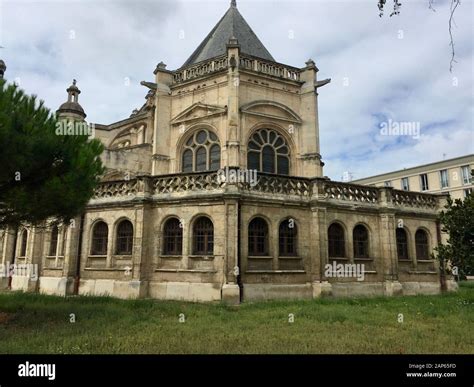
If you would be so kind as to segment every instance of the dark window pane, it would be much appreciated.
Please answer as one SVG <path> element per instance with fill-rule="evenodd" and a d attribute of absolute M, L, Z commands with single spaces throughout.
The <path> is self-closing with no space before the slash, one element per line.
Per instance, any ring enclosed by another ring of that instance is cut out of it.
<path fill-rule="evenodd" d="M 275 153 L 274 149 L 270 146 L 265 146 L 262 151 L 262 157 L 263 169 L 262 167 L 263 172 L 274 173 L 275 173 Z"/>
<path fill-rule="evenodd" d="M 51 232 L 51 236 L 49 252 L 48 256 L 56 256 L 58 240 L 58 235 L 59 231 L 57 226 L 54 226 Z"/>
<path fill-rule="evenodd" d="M 164 255 L 182 255 L 182 246 L 183 230 L 179 220 L 176 218 L 170 218 L 165 224 L 164 229 L 163 252 Z"/>
<path fill-rule="evenodd" d="M 216 144 L 217 145 L 213 145 L 210 149 L 210 170 L 218 170 L 220 167 L 220 146 Z"/>
<path fill-rule="evenodd" d="M 191 172 L 193 171 L 193 167 L 192 152 L 190 149 L 186 149 L 183 154 L 182 169 L 183 172 Z"/>
<path fill-rule="evenodd" d="M 196 152 L 196 171 L 204 171 L 207 169 L 206 150 L 204 147 L 200 147 Z"/>
<path fill-rule="evenodd" d="M 278 174 L 282 174 L 287 175 L 289 174 L 289 161 L 287 157 L 285 156 L 278 156 Z"/>
<path fill-rule="evenodd" d="M 249 149 L 258 150 L 260 150 L 261 146 L 256 143 L 252 141 L 249 144 Z"/>
<path fill-rule="evenodd" d="M 108 231 L 108 227 L 106 223 L 102 222 L 98 222 L 94 227 L 93 232 L 91 244 L 91 255 L 106 255 L 107 253 Z"/>
<path fill-rule="evenodd" d="M 263 141 L 263 143 L 268 143 L 268 132 L 264 129 L 263 129 L 259 131 L 259 133 Z"/>
<path fill-rule="evenodd" d="M 27 246 L 28 236 L 28 232 L 29 231 L 25 230 L 22 232 L 20 254 L 21 257 L 25 257 L 26 256 Z"/>
<path fill-rule="evenodd" d="M 280 136 L 275 143 L 274 145 L 276 149 L 277 148 L 284 144 L 284 142 L 282 138 Z"/>
<path fill-rule="evenodd" d="M 428 260 L 429 258 L 428 236 L 426 232 L 423 230 L 418 230 L 415 235 L 416 256 L 418 260 Z"/>
<path fill-rule="evenodd" d="M 328 249 L 329 257 L 345 257 L 345 241 L 344 230 L 340 224 L 334 223 L 329 227 L 328 232 Z"/>
<path fill-rule="evenodd" d="M 213 225 L 210 219 L 203 217 L 199 217 L 196 221 L 193 228 L 193 254 L 198 255 L 212 255 L 213 253 L 214 240 L 213 237 Z"/>
<path fill-rule="evenodd" d="M 255 152 L 248 152 L 248 160 L 247 164 L 248 169 L 250 169 L 259 171 L 260 169 L 260 154 Z"/>
<path fill-rule="evenodd" d="M 273 131 L 271 131 L 269 137 L 269 143 L 271 143 L 272 144 L 275 140 L 277 136 L 275 132 Z"/>
<path fill-rule="evenodd" d="M 403 260 L 407 260 L 409 259 L 408 248 L 408 240 L 406 232 L 403 228 L 398 228 L 396 229 L 396 233 L 397 251 L 398 259 Z"/>
<path fill-rule="evenodd" d="M 131 222 L 127 220 L 123 220 L 117 228 L 116 250 L 116 254 L 121 255 L 131 255 L 133 247 L 133 226 Z"/>
<path fill-rule="evenodd" d="M 218 141 L 218 139 L 216 135 L 212 132 L 209 132 L 210 139 L 213 141 Z"/>
<path fill-rule="evenodd" d="M 283 146 L 279 148 L 278 147 L 277 152 L 278 154 L 282 154 L 287 155 L 289 151 L 287 146 Z"/>
<path fill-rule="evenodd" d="M 353 232 L 353 236 L 354 258 L 369 258 L 369 248 L 368 241 L 369 243 L 368 233 L 367 229 L 363 225 L 359 225 L 354 228 Z"/>
<path fill-rule="evenodd" d="M 249 255 L 253 256 L 264 255 L 268 255 L 268 227 L 266 221 L 261 218 L 254 218 L 249 225 L 248 236 L 249 240 L 248 241 Z"/>
<path fill-rule="evenodd" d="M 201 131 L 197 134 L 196 138 L 196 142 L 199 144 L 204 144 L 206 142 L 207 138 L 207 132 L 203 131 Z"/>
<path fill-rule="evenodd" d="M 253 141 L 254 141 L 258 144 L 263 145 L 263 142 L 261 138 L 258 133 L 257 133 L 252 136 Z"/>
<path fill-rule="evenodd" d="M 297 245 L 297 227 L 294 221 L 286 220 L 280 224 L 279 231 L 279 256 L 297 256 L 297 251 L 296 247 Z"/>

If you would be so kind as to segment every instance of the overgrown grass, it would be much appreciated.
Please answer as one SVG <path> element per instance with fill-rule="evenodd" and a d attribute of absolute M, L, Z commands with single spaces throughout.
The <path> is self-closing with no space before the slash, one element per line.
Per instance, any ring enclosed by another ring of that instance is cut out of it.
<path fill-rule="evenodd" d="M 334 299 L 330 298 L 304 301 L 279 301 L 248 303 L 235 307 L 218 304 L 204 304 L 151 300 L 127 301 L 101 297 L 71 297 L 67 298 L 21 293 L 0 293 L 0 353 L 57 353 L 61 354 L 124 353 L 358 353 L 474 353 L 474 283 L 463 283 L 459 292 L 433 296 L 412 296 L 385 298 Z M 179 314 L 184 314 L 185 322 L 179 322 Z M 76 323 L 70 323 L 71 314 L 75 315 Z M 294 314 L 294 323 L 289 322 L 289 314 Z M 403 314 L 403 322 L 399 322 L 399 314 Z"/>

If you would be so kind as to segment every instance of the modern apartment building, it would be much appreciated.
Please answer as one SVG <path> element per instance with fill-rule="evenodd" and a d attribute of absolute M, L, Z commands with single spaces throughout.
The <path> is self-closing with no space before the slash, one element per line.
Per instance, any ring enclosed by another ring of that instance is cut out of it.
<path fill-rule="evenodd" d="M 408 191 L 435 193 L 449 193 L 453 199 L 462 198 L 473 192 L 473 177 L 471 173 L 474 168 L 474 154 L 464 156 L 450 159 L 387 173 L 351 181 L 354 183 L 375 186 L 379 187 L 383 186 Z"/>

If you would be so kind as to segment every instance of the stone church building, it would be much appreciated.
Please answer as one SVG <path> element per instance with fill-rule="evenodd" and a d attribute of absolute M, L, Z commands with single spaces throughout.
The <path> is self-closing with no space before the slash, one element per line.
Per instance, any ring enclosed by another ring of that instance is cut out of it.
<path fill-rule="evenodd" d="M 164 63 L 159 63 L 154 71 L 154 81 L 141 83 L 147 90 L 146 103 L 127 118 L 109 125 L 95 124 L 95 136 L 106 146 L 102 157 L 107 170 L 83 214 L 66 226 L 39 225 L 21 228 L 17 234 L 7 229 L 0 237 L 0 263 L 37 264 L 38 279 L 16 271 L 10 281 L 11 288 L 60 295 L 76 294 L 107 295 L 124 298 L 148 298 L 199 301 L 225 301 L 235 303 L 245 300 L 284 298 L 311 298 L 331 294 L 337 296 L 436 293 L 440 291 L 439 268 L 430 255 L 442 236 L 435 217 L 445 203 L 446 196 L 402 191 L 387 187 L 373 187 L 332 181 L 324 176 L 319 143 L 318 102 L 320 88 L 331 80 L 317 80 L 318 68 L 312 59 L 299 68 L 277 62 L 254 33 L 232 1 L 226 13 L 181 67 L 170 71 Z M 67 90 L 69 99 L 56 111 L 60 119 L 85 122 L 86 114 L 78 101 L 80 91 L 75 82 Z"/>

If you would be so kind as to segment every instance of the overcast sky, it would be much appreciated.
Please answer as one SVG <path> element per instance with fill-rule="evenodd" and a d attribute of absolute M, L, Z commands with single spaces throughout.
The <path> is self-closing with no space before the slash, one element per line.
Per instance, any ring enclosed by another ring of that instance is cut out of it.
<path fill-rule="evenodd" d="M 318 79 L 331 78 L 332 82 L 319 90 L 319 105 L 321 153 L 326 164 L 324 174 L 339 181 L 345 171 L 351 172 L 354 179 L 462 155 L 474 152 L 473 71 L 473 5 L 471 0 L 463 0 L 455 15 L 454 35 L 457 62 L 449 73 L 450 52 L 448 27 L 449 1 L 435 1 L 436 13 L 428 8 L 428 0 L 402 0 L 401 15 L 378 18 L 377 0 L 351 1 L 286 1 L 238 0 L 238 9 L 277 61 L 297 67 L 304 67 L 306 59 L 312 58 L 319 68 Z M 141 80 L 154 81 L 153 71 L 159 61 L 164 61 L 170 70 L 180 67 L 229 7 L 229 0 L 209 1 L 101 1 L 97 0 L 67 1 L 48 1 L 0 0 L 0 56 L 7 64 L 6 79 L 18 82 L 27 93 L 36 94 L 54 111 L 66 98 L 66 89 L 75 77 L 82 92 L 80 99 L 90 122 L 106 124 L 128 117 L 133 109 L 142 106 L 147 89 L 139 85 Z M 382 135 L 381 129 L 390 123 L 394 129 L 397 123 L 412 123 L 415 132 L 410 135 Z M 418 124 L 420 128 L 420 135 L 415 131 Z"/>

